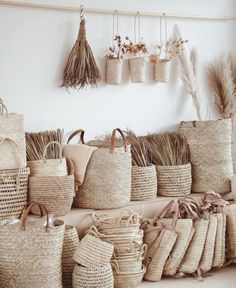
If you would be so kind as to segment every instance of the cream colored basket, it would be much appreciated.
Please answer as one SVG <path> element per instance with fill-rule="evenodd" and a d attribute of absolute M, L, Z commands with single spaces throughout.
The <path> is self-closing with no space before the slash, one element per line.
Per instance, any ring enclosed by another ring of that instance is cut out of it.
<path fill-rule="evenodd" d="M 106 59 L 106 81 L 104 81 L 108 84 L 115 85 L 117 85 L 121 84 L 122 80 L 123 61 L 122 59 Z"/>
<path fill-rule="evenodd" d="M 166 61 L 165 60 L 161 61 L 157 61 L 154 65 L 154 81 L 158 82 L 167 83 L 169 82 L 170 65 L 170 61 Z"/>
<path fill-rule="evenodd" d="M 236 259 L 236 204 L 232 204 L 226 208 L 226 226 L 227 244 L 227 258 L 230 259 Z"/>
<path fill-rule="evenodd" d="M 143 57 L 134 57 L 129 59 L 129 64 L 131 80 L 134 83 L 143 83 L 145 80 L 145 58 Z"/>

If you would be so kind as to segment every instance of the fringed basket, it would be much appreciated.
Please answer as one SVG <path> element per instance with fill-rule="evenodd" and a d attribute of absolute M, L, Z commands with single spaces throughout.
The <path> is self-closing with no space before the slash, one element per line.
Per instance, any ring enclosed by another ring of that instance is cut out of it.
<path fill-rule="evenodd" d="M 157 196 L 157 176 L 156 169 L 154 165 L 149 166 L 145 167 L 132 166 L 131 191 L 131 200 L 134 201 L 154 200 Z"/>
<path fill-rule="evenodd" d="M 143 83 L 145 80 L 145 58 L 143 57 L 134 57 L 129 59 L 129 64 L 131 80 L 134 83 Z"/>
<path fill-rule="evenodd" d="M 189 163 L 184 165 L 168 166 L 156 166 L 157 174 L 158 188 L 157 193 L 158 191 L 158 195 L 167 196 L 177 197 L 180 196 L 186 196 L 190 194 L 191 192 L 192 177 L 191 172 L 191 164 Z"/>
<path fill-rule="evenodd" d="M 113 85 L 117 85 L 121 84 L 122 80 L 123 62 L 123 60 L 121 59 L 106 59 L 106 83 L 109 84 Z"/>
<path fill-rule="evenodd" d="M 114 286 L 114 280 L 111 265 L 109 264 L 102 267 L 88 268 L 82 266 L 76 265 L 73 272 L 73 288 L 113 288 Z"/>
<path fill-rule="evenodd" d="M 62 258 L 62 272 L 63 288 L 72 288 L 72 275 L 74 267 L 76 263 L 73 258 L 74 253 L 79 243 L 79 239 L 77 231 L 75 227 L 68 225 L 65 226 L 65 231 L 63 247 Z"/>
<path fill-rule="evenodd" d="M 163 61 L 158 61 L 155 63 L 154 64 L 154 81 L 164 83 L 168 83 L 169 81 L 170 65 L 170 61 L 162 60 Z"/>

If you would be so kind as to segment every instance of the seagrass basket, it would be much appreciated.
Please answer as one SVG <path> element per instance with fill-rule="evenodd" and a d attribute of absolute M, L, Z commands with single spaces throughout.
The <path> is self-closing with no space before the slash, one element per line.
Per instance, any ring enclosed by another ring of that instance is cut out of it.
<path fill-rule="evenodd" d="M 129 59 L 129 64 L 131 80 L 134 83 L 143 83 L 145 80 L 145 58 L 143 57 L 134 57 Z"/>
<path fill-rule="evenodd" d="M 105 82 L 108 84 L 114 85 L 118 85 L 121 84 L 122 80 L 123 62 L 123 60 L 121 59 L 106 59 L 106 73 Z"/>
<path fill-rule="evenodd" d="M 226 226 L 227 244 L 227 258 L 230 259 L 236 259 L 236 204 L 232 204 L 226 208 Z"/>
<path fill-rule="evenodd" d="M 169 81 L 170 66 L 170 62 L 165 60 L 161 60 L 163 61 L 157 61 L 154 65 L 153 73 L 154 81 L 164 83 L 168 83 Z"/>

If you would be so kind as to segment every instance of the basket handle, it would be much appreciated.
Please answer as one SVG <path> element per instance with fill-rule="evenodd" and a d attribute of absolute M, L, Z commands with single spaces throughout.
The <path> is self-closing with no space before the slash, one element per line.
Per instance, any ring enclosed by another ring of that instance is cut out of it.
<path fill-rule="evenodd" d="M 1 140 L 0 143 L 0 147 L 4 142 L 8 141 L 12 143 L 16 149 L 17 152 L 19 157 L 18 156 L 18 161 L 19 167 L 20 169 L 21 163 L 21 159 L 20 161 L 21 157 L 21 153 L 18 145 L 13 139 L 9 138 L 5 138 Z"/>
<path fill-rule="evenodd" d="M 46 157 L 47 151 L 49 146 L 53 144 L 57 145 L 59 148 L 59 158 L 62 162 L 62 146 L 59 142 L 55 141 L 53 141 L 49 142 L 44 148 L 43 153 L 43 160 L 46 161 Z"/>
<path fill-rule="evenodd" d="M 110 147 L 110 153 L 113 153 L 115 148 L 116 136 L 116 132 L 120 132 L 119 133 L 121 136 L 123 140 L 124 144 L 125 152 L 127 152 L 127 142 L 125 137 L 121 129 L 119 128 L 117 128 L 113 130 L 111 138 Z"/>
<path fill-rule="evenodd" d="M 79 129 L 75 131 L 69 136 L 69 137 L 67 141 L 67 144 L 69 144 L 69 143 L 72 139 L 73 138 L 77 135 L 80 134 L 80 142 L 83 144 L 85 144 L 84 137 L 85 131 L 83 129 Z"/>
<path fill-rule="evenodd" d="M 111 264 L 111 265 L 114 269 L 117 274 L 120 274 L 120 271 L 118 262 L 116 260 L 112 260 L 110 264 Z"/>
<path fill-rule="evenodd" d="M 147 244 L 144 243 L 142 246 L 140 254 L 140 260 L 144 260 L 147 253 L 148 248 Z"/>
<path fill-rule="evenodd" d="M 40 210 L 41 216 L 42 218 L 45 214 L 46 216 L 47 221 L 46 228 L 46 232 L 49 232 L 50 228 L 49 219 L 49 214 L 47 209 L 44 205 L 34 202 L 28 202 L 23 209 L 23 210 L 20 217 L 21 223 L 21 230 L 24 231 L 25 231 L 26 227 L 26 224 L 28 216 L 33 206 L 38 206 Z"/>
<path fill-rule="evenodd" d="M 5 112 L 6 117 L 8 117 L 8 110 L 6 106 L 3 102 L 1 98 L 0 101 L 0 115 L 3 116 L 4 114 L 4 110 Z"/>

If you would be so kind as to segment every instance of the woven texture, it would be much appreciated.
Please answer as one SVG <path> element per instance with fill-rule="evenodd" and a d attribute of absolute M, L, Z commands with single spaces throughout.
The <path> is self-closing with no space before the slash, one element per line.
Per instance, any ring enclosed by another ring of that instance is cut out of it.
<path fill-rule="evenodd" d="M 23 168 L 19 169 L 0 170 L 0 219 L 12 218 L 13 217 L 19 217 L 20 214 L 24 206 L 27 202 L 28 187 L 28 183 L 29 173 L 30 173 L 29 168 Z"/>
<path fill-rule="evenodd" d="M 154 165 L 145 167 L 132 166 L 132 170 L 131 191 L 131 200 L 134 201 L 142 201 L 155 199 L 157 196 L 157 180 L 156 169 Z"/>
<path fill-rule="evenodd" d="M 130 58 L 129 60 L 129 64 L 131 80 L 134 83 L 143 83 L 145 80 L 145 58 L 143 57 L 138 57 L 134 58 Z"/>
<path fill-rule="evenodd" d="M 157 61 L 154 65 L 154 81 L 158 82 L 167 83 L 169 82 L 169 75 L 170 65 L 169 61 Z"/>
<path fill-rule="evenodd" d="M 213 214 L 213 216 L 217 218 L 217 227 L 215 245 L 214 254 L 213 258 L 212 267 L 217 268 L 221 268 L 223 265 L 225 261 L 225 246 L 226 222 L 226 215 L 222 213 Z"/>
<path fill-rule="evenodd" d="M 233 205 L 228 206 L 226 210 L 226 223 L 227 223 L 226 227 L 227 241 L 228 246 L 227 249 L 227 258 L 231 259 L 235 259 L 236 257 L 236 204 L 231 204 Z"/>
<path fill-rule="evenodd" d="M 116 257 L 115 259 L 111 260 L 111 263 L 116 264 L 120 272 L 126 272 L 137 273 L 141 271 L 142 269 L 142 262 L 143 258 L 142 257 L 136 258 L 129 258 L 129 256 L 125 257 Z"/>
<path fill-rule="evenodd" d="M 122 59 L 107 59 L 106 62 L 106 83 L 109 84 L 113 85 L 117 85 L 121 84 L 122 80 L 123 61 Z"/>
<path fill-rule="evenodd" d="M 191 172 L 191 164 L 189 163 L 185 165 L 169 166 L 156 166 L 157 171 L 158 191 L 157 190 L 158 195 L 167 196 L 175 196 L 173 197 L 182 196 L 186 196 L 190 194 L 191 192 L 192 177 Z"/>
<path fill-rule="evenodd" d="M 180 134 L 186 137 L 189 145 L 193 179 L 192 192 L 203 193 L 212 190 L 218 193 L 226 193 L 231 191 L 231 185 L 230 180 L 233 175 L 232 148 L 232 121 L 229 119 L 222 119 L 224 120 L 212 121 L 207 121 L 181 122 Z"/>
<path fill-rule="evenodd" d="M 73 288 L 113 288 L 114 286 L 114 282 L 112 270 L 110 264 L 107 265 L 103 267 L 92 268 L 88 268 L 77 265 L 75 267 L 73 273 Z"/>
<path fill-rule="evenodd" d="M 79 240 L 77 231 L 75 227 L 66 224 L 65 229 L 62 257 L 62 274 L 63 288 L 72 288 L 72 275 L 74 267 L 76 263 L 73 258 L 73 256 L 77 247 L 79 243 Z"/>

